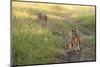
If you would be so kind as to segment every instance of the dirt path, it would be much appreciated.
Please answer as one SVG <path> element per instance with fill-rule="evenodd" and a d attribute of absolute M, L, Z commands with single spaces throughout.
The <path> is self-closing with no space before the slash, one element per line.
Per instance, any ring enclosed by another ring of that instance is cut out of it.
<path fill-rule="evenodd" d="M 66 53 L 65 57 L 65 61 L 68 62 L 76 62 L 80 60 L 80 53 L 78 53 L 74 51 L 70 51 Z"/>
<path fill-rule="evenodd" d="M 62 57 L 60 57 L 60 59 L 59 58 L 57 62 L 59 63 L 59 62 L 67 62 L 67 63 L 71 63 L 71 62 L 80 62 L 80 61 L 94 61 L 94 59 L 91 57 L 91 53 L 92 51 L 91 51 L 91 47 L 87 46 L 83 44 L 80 45 L 80 48 L 81 49 L 80 52 L 75 52 L 75 51 L 69 51 L 68 50 L 65 53 Z M 90 52 L 90 53 L 89 53 Z M 90 55 L 89 54 L 90 54 Z M 90 59 L 91 58 L 91 59 Z"/>

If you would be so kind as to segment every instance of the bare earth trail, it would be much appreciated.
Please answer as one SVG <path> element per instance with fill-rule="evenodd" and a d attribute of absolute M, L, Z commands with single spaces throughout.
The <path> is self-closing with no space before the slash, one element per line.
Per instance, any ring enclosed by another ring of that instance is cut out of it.
<path fill-rule="evenodd" d="M 88 51 L 91 51 L 88 49 L 89 47 L 87 47 L 86 45 L 82 44 L 80 45 L 80 48 L 81 49 L 80 52 L 75 52 L 75 51 L 66 51 L 66 52 L 64 56 L 65 58 L 63 59 L 65 62 L 79 62 L 79 61 L 90 61 L 90 60 L 88 60 L 88 57 L 86 57 L 87 56 L 86 54 L 88 53 Z M 91 61 L 92 61 L 92 60 Z"/>
<path fill-rule="evenodd" d="M 58 60 L 57 62 L 69 62 L 67 63 L 73 62 L 86 61 L 94 61 L 91 59 L 92 60 L 88 59 L 89 55 L 88 57 L 88 51 L 90 51 L 89 47 L 83 44 L 81 44 L 80 47 L 81 51 L 80 49 L 80 52 L 70 51 L 66 50 L 65 54 L 59 59 Z M 86 56 L 86 54 L 87 54 L 87 55 Z"/>

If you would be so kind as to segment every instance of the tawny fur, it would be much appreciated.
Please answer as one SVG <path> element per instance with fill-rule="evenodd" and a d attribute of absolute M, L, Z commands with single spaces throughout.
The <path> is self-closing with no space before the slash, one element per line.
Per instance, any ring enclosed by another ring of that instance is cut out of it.
<path fill-rule="evenodd" d="M 47 15 L 40 12 L 41 13 L 37 13 L 37 19 L 38 23 L 42 25 L 43 26 L 47 24 Z"/>
<path fill-rule="evenodd" d="M 70 33 L 69 34 L 68 42 L 68 46 L 70 50 L 74 50 L 77 51 L 75 52 L 80 51 L 80 39 L 76 31 L 76 29 L 71 29 Z"/>

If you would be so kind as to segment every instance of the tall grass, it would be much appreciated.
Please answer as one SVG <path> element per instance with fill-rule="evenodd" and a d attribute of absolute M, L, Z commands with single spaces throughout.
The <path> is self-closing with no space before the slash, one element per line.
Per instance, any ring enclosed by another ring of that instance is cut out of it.
<path fill-rule="evenodd" d="M 43 28 L 33 19 L 27 18 L 25 17 L 21 18 L 13 17 L 15 18 L 11 20 L 13 20 L 12 23 L 12 41 L 13 57 L 13 63 L 16 64 L 38 64 L 47 63 L 51 63 L 55 62 L 56 64 L 55 57 L 57 55 L 63 54 L 64 50 L 65 49 L 61 48 L 62 41 L 61 40 L 59 37 L 53 35 L 53 34 L 49 29 Z"/>

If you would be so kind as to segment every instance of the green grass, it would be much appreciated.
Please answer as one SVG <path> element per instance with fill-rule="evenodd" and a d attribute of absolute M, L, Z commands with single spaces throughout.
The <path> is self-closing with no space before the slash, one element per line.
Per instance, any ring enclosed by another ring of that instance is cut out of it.
<path fill-rule="evenodd" d="M 81 24 L 89 28 L 89 29 L 94 28 L 96 23 L 95 22 L 96 18 L 95 20 L 95 15 L 84 15 L 82 16 L 78 16 L 77 18 L 80 22 Z"/>

